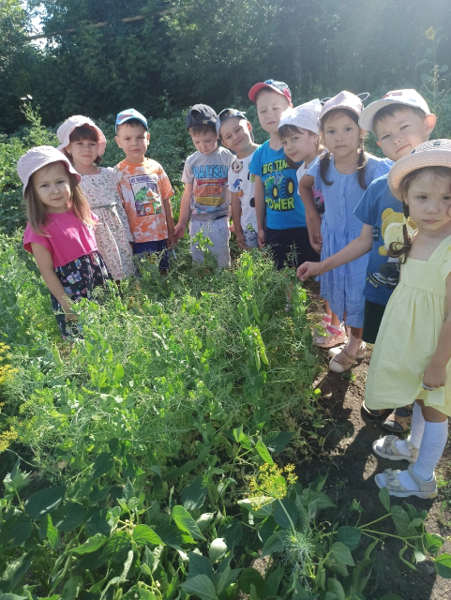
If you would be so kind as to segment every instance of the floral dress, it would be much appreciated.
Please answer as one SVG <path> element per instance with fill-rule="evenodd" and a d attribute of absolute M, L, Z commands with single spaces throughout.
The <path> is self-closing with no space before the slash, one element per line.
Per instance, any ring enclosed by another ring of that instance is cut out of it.
<path fill-rule="evenodd" d="M 92 175 L 82 175 L 80 185 L 88 200 L 93 213 L 99 217 L 99 224 L 96 230 L 96 238 L 99 250 L 105 261 L 114 280 L 121 280 L 135 273 L 135 269 L 133 261 L 133 254 L 129 242 L 134 242 L 130 230 L 128 220 L 118 193 L 117 186 L 120 178 L 115 170 L 111 168 L 100 168 L 100 173 Z"/>

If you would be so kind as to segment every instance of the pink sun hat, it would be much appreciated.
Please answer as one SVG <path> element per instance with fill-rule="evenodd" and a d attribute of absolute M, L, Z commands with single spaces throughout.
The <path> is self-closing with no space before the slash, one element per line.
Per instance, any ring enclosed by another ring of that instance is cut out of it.
<path fill-rule="evenodd" d="M 30 149 L 18 160 L 17 167 L 17 172 L 23 184 L 23 194 L 25 192 L 32 174 L 44 167 L 52 163 L 59 162 L 63 162 L 70 173 L 76 177 L 78 182 L 81 180 L 81 177 L 74 168 L 66 156 L 56 148 L 52 146 L 39 146 Z"/>
<path fill-rule="evenodd" d="M 89 118 L 81 115 L 75 115 L 68 118 L 57 130 L 57 136 L 60 142 L 58 150 L 64 150 L 70 143 L 70 136 L 74 129 L 87 125 L 95 130 L 98 136 L 98 156 L 102 156 L 104 154 L 106 146 L 106 140 L 105 136 L 98 126 Z"/>
<path fill-rule="evenodd" d="M 335 96 L 327 100 L 323 106 L 320 116 L 321 121 L 327 113 L 333 110 L 346 109 L 354 112 L 359 118 L 364 108 L 363 102 L 360 97 L 348 91 L 344 90 Z"/>

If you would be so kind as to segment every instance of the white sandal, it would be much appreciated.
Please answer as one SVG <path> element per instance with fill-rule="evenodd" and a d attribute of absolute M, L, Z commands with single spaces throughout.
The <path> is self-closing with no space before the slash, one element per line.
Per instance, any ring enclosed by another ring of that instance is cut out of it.
<path fill-rule="evenodd" d="M 407 469 L 410 476 L 417 485 L 420 490 L 409 490 L 400 482 L 399 477 L 400 470 L 387 469 L 382 473 L 377 474 L 375 477 L 375 484 L 381 489 L 385 487 L 388 491 L 390 495 L 403 498 L 405 497 L 416 496 L 422 499 L 431 499 L 436 497 L 438 493 L 435 475 L 435 473 L 430 481 L 425 481 L 413 471 L 413 465 L 411 464 Z M 385 476 L 385 481 L 381 476 L 383 475 Z"/>
<path fill-rule="evenodd" d="M 365 355 L 365 342 L 361 342 L 357 351 L 354 355 L 350 355 L 347 350 L 347 346 L 345 347 L 338 353 L 333 357 L 329 364 L 329 369 L 334 372 L 339 373 L 343 373 L 351 368 L 356 362 L 359 359 Z"/>
<path fill-rule="evenodd" d="M 396 435 L 388 435 L 373 442 L 372 448 L 375 454 L 383 458 L 394 461 L 405 460 L 411 463 L 413 463 L 417 461 L 419 449 L 412 445 L 409 439 L 405 440 L 411 455 L 409 456 L 399 452 L 395 442 L 400 440 Z"/>
<path fill-rule="evenodd" d="M 348 340 L 344 328 L 341 324 L 338 328 L 334 326 L 327 325 L 325 328 L 321 328 L 324 334 L 317 329 L 316 328 L 315 333 L 313 339 L 313 343 L 317 346 L 321 348 L 327 349 L 344 343 Z"/>

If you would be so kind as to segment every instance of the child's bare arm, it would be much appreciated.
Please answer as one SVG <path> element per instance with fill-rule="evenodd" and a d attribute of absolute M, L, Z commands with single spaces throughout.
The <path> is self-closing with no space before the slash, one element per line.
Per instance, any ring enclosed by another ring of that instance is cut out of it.
<path fill-rule="evenodd" d="M 359 236 L 353 240 L 344 248 L 337 253 L 320 262 L 306 262 L 299 266 L 296 274 L 301 281 L 305 281 L 308 277 L 313 276 L 321 275 L 335 268 L 348 263 L 362 256 L 371 250 L 373 241 L 372 229 L 371 225 L 364 224 Z"/>
<path fill-rule="evenodd" d="M 62 306 L 66 316 L 69 320 L 77 316 L 71 312 L 71 301 L 69 297 L 65 292 L 62 284 L 56 275 L 54 270 L 52 257 L 48 249 L 38 243 L 31 243 L 32 251 L 40 272 L 49 290 Z"/>
<path fill-rule="evenodd" d="M 236 238 L 239 248 L 244 249 L 246 248 L 243 232 L 241 226 L 241 203 L 239 198 L 236 192 L 231 192 L 231 203 L 232 217 L 234 228 Z"/>
<path fill-rule="evenodd" d="M 446 281 L 447 307 L 447 314 L 438 339 L 437 347 L 432 357 L 430 362 L 425 371 L 423 378 L 423 385 L 434 388 L 444 386 L 446 382 L 446 368 L 451 357 L 451 274 L 449 274 Z M 425 323 L 426 328 L 429 325 Z"/>
<path fill-rule="evenodd" d="M 170 198 L 163 198 L 162 200 L 165 212 L 168 231 L 168 242 L 170 246 L 177 242 L 177 239 L 174 234 L 174 221 L 173 217 L 172 206 Z"/>
<path fill-rule="evenodd" d="M 306 214 L 306 220 L 309 236 L 310 244 L 315 251 L 319 253 L 321 252 L 322 243 L 321 230 L 321 218 L 316 208 L 313 195 L 312 188 L 314 184 L 314 178 L 311 176 L 306 174 L 301 179 L 299 183 L 299 194 L 304 205 Z"/>
<path fill-rule="evenodd" d="M 265 192 L 264 185 L 260 176 L 255 175 L 255 205 L 258 229 L 258 241 L 259 247 L 265 247 L 265 214 L 266 210 L 265 203 Z"/>
<path fill-rule="evenodd" d="M 178 222 L 174 229 L 174 236 L 179 238 L 183 238 L 185 232 L 189 217 L 190 203 L 192 195 L 193 189 L 193 183 L 185 184 L 184 191 L 181 200 L 179 221 Z"/>

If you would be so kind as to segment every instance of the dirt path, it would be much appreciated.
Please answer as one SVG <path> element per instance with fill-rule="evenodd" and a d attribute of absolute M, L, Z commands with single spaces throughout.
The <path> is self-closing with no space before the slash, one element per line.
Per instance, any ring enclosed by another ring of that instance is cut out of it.
<path fill-rule="evenodd" d="M 349 514 L 348 509 L 355 498 L 364 509 L 361 523 L 370 522 L 386 513 L 378 498 L 378 489 L 374 482 L 374 474 L 386 468 L 395 466 L 392 462 L 377 458 L 371 451 L 372 442 L 385 434 L 378 421 L 368 420 L 361 411 L 369 356 L 352 370 L 352 375 L 338 375 L 327 371 L 327 351 L 320 351 L 321 358 L 324 362 L 324 371 L 315 384 L 323 391 L 320 403 L 330 421 L 326 428 L 327 439 L 325 445 L 327 456 L 322 459 L 311 461 L 301 468 L 301 483 L 310 483 L 320 474 L 328 473 L 325 492 L 338 504 L 338 518 L 347 519 L 349 525 L 355 524 L 356 513 Z M 379 599 L 385 594 L 397 594 L 405 600 L 451 600 L 451 581 L 437 577 L 432 562 L 419 563 L 417 571 L 411 571 L 399 560 L 398 553 L 403 545 L 388 538 L 384 548 L 378 547 L 378 553 L 371 578 L 364 593 L 367 600 Z M 448 445 L 437 472 L 440 484 L 439 496 L 434 500 L 428 501 L 412 498 L 407 500 L 419 510 L 428 509 L 427 531 L 447 537 L 451 535 L 451 490 L 448 483 L 451 470 L 451 445 Z M 441 550 L 451 552 L 451 544 L 447 541 Z M 387 520 L 387 531 L 394 532 L 394 524 Z M 403 504 L 401 499 L 393 498 L 392 503 Z"/>

